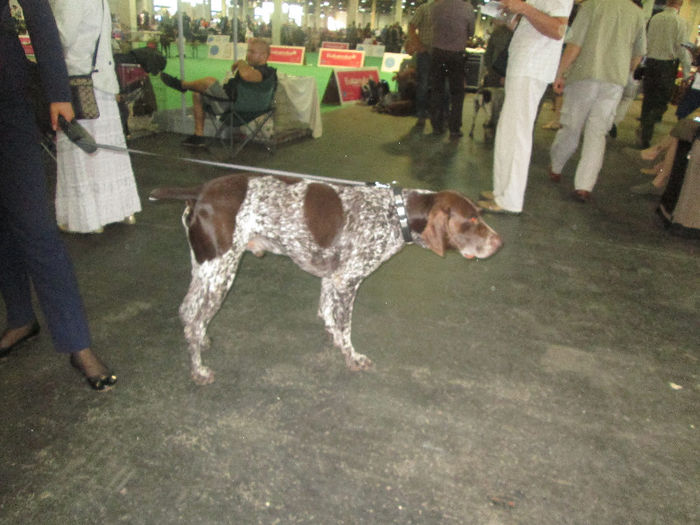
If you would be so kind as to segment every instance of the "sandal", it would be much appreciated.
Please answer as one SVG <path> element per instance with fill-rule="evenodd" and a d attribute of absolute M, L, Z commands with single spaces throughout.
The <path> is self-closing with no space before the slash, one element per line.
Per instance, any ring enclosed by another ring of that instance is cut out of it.
<path fill-rule="evenodd" d="M 75 352 L 70 355 L 70 364 L 80 372 L 84 377 L 93 390 L 102 392 L 110 389 L 117 381 L 117 376 L 109 370 L 104 374 L 93 376 L 88 376 L 83 367 L 75 356 Z"/>

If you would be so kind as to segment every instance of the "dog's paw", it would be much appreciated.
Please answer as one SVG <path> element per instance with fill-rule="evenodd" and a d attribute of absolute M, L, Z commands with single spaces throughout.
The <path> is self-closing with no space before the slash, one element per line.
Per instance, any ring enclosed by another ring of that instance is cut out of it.
<path fill-rule="evenodd" d="M 366 356 L 362 354 L 357 353 L 353 353 L 345 356 L 346 364 L 348 368 L 352 371 L 362 371 L 367 370 L 371 368 L 373 364 L 371 360 Z"/>
<path fill-rule="evenodd" d="M 207 367 L 202 366 L 192 371 L 191 376 L 194 382 L 199 385 L 205 385 L 213 383 L 215 379 L 213 371 Z"/>

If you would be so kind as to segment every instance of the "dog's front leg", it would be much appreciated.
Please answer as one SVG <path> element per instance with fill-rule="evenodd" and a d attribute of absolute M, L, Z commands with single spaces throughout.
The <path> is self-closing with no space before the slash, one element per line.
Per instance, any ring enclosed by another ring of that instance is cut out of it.
<path fill-rule="evenodd" d="M 201 352 L 208 347 L 207 329 L 210 322 L 220 308 L 227 293 L 233 282 L 242 250 L 235 251 L 231 250 L 219 258 L 199 264 L 193 263 L 192 278 L 188 292 L 179 309 L 180 317 L 183 324 L 185 337 L 187 341 L 191 364 L 191 376 L 196 383 L 202 385 L 212 383 L 214 379 L 214 374 L 212 370 L 202 364 Z"/>
<path fill-rule="evenodd" d="M 322 278 L 322 288 L 319 306 L 319 314 L 324 321 L 327 329 L 333 338 L 334 343 L 341 351 L 345 358 L 346 364 L 352 371 L 364 370 L 370 367 L 372 363 L 368 357 L 355 351 L 351 339 L 351 325 L 354 300 L 362 279 L 347 279 L 341 276 Z"/>

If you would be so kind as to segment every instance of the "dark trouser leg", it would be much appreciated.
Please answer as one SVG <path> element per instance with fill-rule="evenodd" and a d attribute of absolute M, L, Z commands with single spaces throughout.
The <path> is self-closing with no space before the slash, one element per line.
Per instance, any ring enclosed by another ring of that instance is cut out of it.
<path fill-rule="evenodd" d="M 416 74 L 417 78 L 416 93 L 416 115 L 420 118 L 425 118 L 429 116 L 430 77 L 431 59 L 430 53 L 426 52 L 416 54 Z"/>
<path fill-rule="evenodd" d="M 440 133 L 444 131 L 446 115 L 444 102 L 445 98 L 445 81 L 447 66 L 444 59 L 447 52 L 439 49 L 433 49 L 431 61 L 430 76 L 430 112 L 431 124 L 434 132 Z"/>
<path fill-rule="evenodd" d="M 73 352 L 90 346 L 89 333 L 73 269 L 49 208 L 45 176 L 32 113 L 25 107 L 17 107 L 0 113 L 0 218 L 3 225 L 0 229 L 0 287 L 8 315 L 8 322 L 11 327 L 21 326 L 34 319 L 31 302 L 29 281 L 33 284 L 55 346 L 58 352 Z"/>
<path fill-rule="evenodd" d="M 660 61 L 648 58 L 643 83 L 644 98 L 642 103 L 641 124 L 641 137 L 642 147 L 649 147 L 653 135 L 655 124 L 662 119 L 673 93 L 677 68 L 677 61 Z"/>
<path fill-rule="evenodd" d="M 463 103 L 465 94 L 464 85 L 464 78 L 465 56 L 461 51 L 456 53 L 451 53 L 448 64 L 448 69 L 447 73 L 448 77 L 450 97 L 450 109 L 448 126 L 451 133 L 460 133 L 462 122 Z"/>

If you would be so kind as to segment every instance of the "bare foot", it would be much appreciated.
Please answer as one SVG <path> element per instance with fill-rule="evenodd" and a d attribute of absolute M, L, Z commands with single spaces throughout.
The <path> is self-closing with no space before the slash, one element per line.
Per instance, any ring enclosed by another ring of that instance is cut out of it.
<path fill-rule="evenodd" d="M 652 161 L 656 159 L 660 152 L 660 149 L 656 146 L 652 146 L 648 148 L 641 150 L 639 153 L 641 159 L 647 161 Z"/>

